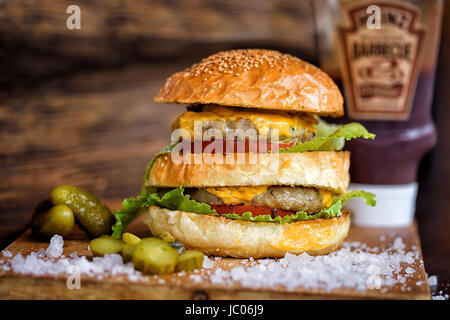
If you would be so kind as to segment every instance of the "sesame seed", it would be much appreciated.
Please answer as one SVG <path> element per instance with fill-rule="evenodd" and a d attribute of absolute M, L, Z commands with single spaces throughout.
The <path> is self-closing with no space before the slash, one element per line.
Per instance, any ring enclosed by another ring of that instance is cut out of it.
<path fill-rule="evenodd" d="M 220 52 L 205 58 L 185 71 L 186 76 L 198 77 L 204 74 L 207 74 L 213 76 L 223 74 L 228 74 L 236 76 L 239 76 L 243 73 L 250 72 L 256 69 L 269 68 L 271 69 L 275 68 L 279 70 L 286 68 L 288 64 L 303 62 L 299 59 L 287 54 L 283 54 L 277 51 L 254 49 L 242 49 L 240 50 L 233 50 Z"/>

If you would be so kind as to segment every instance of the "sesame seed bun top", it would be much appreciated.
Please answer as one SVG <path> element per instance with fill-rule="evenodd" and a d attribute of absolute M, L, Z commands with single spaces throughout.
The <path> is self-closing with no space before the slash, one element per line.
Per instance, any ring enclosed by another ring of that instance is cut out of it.
<path fill-rule="evenodd" d="M 337 86 L 329 76 L 318 68 L 298 58 L 277 51 L 258 49 L 245 49 L 220 52 L 206 58 L 186 70 L 175 74 L 168 78 L 165 84 L 154 99 L 156 102 L 171 103 L 188 103 L 211 104 L 277 110 L 306 112 L 325 116 L 329 115 L 335 117 L 343 115 L 343 98 Z"/>

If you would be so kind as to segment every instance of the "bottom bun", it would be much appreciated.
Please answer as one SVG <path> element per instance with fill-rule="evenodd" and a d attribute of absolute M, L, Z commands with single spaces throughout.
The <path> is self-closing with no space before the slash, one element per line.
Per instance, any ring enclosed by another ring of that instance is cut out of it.
<path fill-rule="evenodd" d="M 281 258 L 288 252 L 298 254 L 305 252 L 311 255 L 323 255 L 338 249 L 347 235 L 350 227 L 350 213 L 344 211 L 340 217 L 293 222 L 284 224 L 267 222 L 256 222 L 236 220 L 216 216 L 177 211 L 152 206 L 148 208 L 145 220 L 153 235 L 169 234 L 184 243 L 187 248 L 199 250 L 208 255 L 219 256 L 229 256 L 239 258 L 262 258 L 266 257 Z"/>

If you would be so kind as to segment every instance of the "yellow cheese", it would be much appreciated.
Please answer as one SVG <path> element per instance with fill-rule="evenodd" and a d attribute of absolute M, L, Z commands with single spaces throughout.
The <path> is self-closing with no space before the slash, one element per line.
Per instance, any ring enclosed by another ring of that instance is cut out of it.
<path fill-rule="evenodd" d="M 201 122 L 211 120 L 218 120 L 222 121 L 242 119 L 246 119 L 252 122 L 260 136 L 267 136 L 272 128 L 278 130 L 280 137 L 291 137 L 291 132 L 290 128 L 303 129 L 312 132 L 317 132 L 313 125 L 317 122 L 314 118 L 308 115 L 293 115 L 276 111 L 248 109 L 243 109 L 213 105 L 206 105 L 202 112 L 185 111 L 174 123 L 172 129 L 180 128 L 185 129 L 190 133 L 191 137 L 194 137 L 194 121 Z"/>
<path fill-rule="evenodd" d="M 322 201 L 324 208 L 327 208 L 331 206 L 333 201 L 333 197 L 332 192 L 327 190 L 321 189 L 320 188 L 320 192 L 322 199 Z"/>
<path fill-rule="evenodd" d="M 266 186 L 244 186 L 242 187 L 216 187 L 206 188 L 206 191 L 213 194 L 222 199 L 225 205 L 238 204 L 242 203 L 246 204 L 250 203 L 254 196 L 266 192 L 268 187 Z"/>

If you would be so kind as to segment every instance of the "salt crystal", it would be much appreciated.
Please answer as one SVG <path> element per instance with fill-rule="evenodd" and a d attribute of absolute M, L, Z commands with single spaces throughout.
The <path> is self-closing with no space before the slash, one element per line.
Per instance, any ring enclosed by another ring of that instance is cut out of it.
<path fill-rule="evenodd" d="M 401 237 L 396 237 L 398 238 L 395 238 L 393 246 L 393 249 L 399 250 L 403 250 L 405 247 L 405 245 Z"/>
<path fill-rule="evenodd" d="M 428 285 L 431 286 L 437 286 L 437 276 L 433 275 L 433 276 L 428 277 L 427 282 L 428 280 Z"/>
<path fill-rule="evenodd" d="M 200 275 L 192 274 L 188 277 L 196 283 L 199 283 L 203 281 L 201 276 Z"/>
<path fill-rule="evenodd" d="M 45 249 L 41 248 L 40 248 L 37 253 L 39 257 L 46 257 L 47 255 L 47 251 Z"/>
<path fill-rule="evenodd" d="M 63 252 L 63 248 L 64 242 L 63 238 L 59 235 L 55 234 L 50 240 L 50 244 L 46 251 L 47 255 L 50 257 L 55 258 L 61 256 Z"/>
<path fill-rule="evenodd" d="M 12 257 L 13 255 L 10 251 L 6 250 L 3 250 L 2 253 L 4 257 Z"/>
<path fill-rule="evenodd" d="M 405 270 L 405 271 L 407 274 L 411 274 L 415 272 L 415 270 L 413 268 L 409 267 L 408 266 Z"/>
<path fill-rule="evenodd" d="M 214 262 L 205 255 L 204 258 L 203 264 L 203 268 L 212 268 L 214 266 Z"/>

